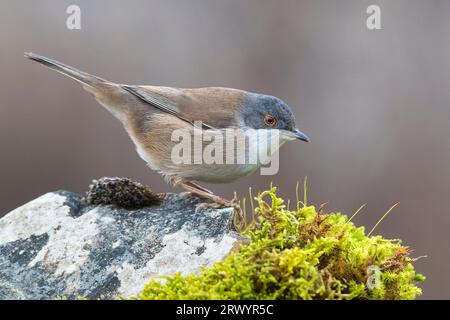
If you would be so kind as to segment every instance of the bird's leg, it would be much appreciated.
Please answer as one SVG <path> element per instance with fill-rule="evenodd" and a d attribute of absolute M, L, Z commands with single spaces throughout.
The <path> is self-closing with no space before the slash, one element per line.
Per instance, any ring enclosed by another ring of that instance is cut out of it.
<path fill-rule="evenodd" d="M 193 194 L 198 196 L 202 198 L 208 199 L 221 206 L 233 206 L 233 204 L 229 201 L 204 190 L 203 188 L 200 188 L 196 185 L 189 182 L 182 182 L 178 185 L 180 186 Z"/>
<path fill-rule="evenodd" d="M 186 181 L 185 184 L 186 184 L 193 187 L 197 189 L 199 189 L 210 194 L 212 194 L 214 193 L 210 190 L 192 181 Z"/>
<path fill-rule="evenodd" d="M 201 206 L 211 208 L 230 207 L 234 208 L 237 213 L 241 219 L 243 219 L 242 212 L 241 208 L 240 208 L 238 200 L 236 198 L 230 201 L 222 198 L 222 197 L 215 195 L 209 190 L 202 187 L 195 183 L 189 182 L 180 182 L 179 185 L 180 186 L 193 194 L 198 196 L 202 198 L 209 199 L 215 203 L 209 204 L 211 203 L 206 203 Z"/>

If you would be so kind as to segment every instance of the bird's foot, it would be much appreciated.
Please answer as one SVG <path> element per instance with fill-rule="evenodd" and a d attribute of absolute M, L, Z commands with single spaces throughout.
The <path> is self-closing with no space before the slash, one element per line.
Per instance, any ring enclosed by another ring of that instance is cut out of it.
<path fill-rule="evenodd" d="M 233 208 L 234 210 L 234 214 L 237 215 L 239 222 L 240 222 L 244 221 L 244 217 L 243 214 L 239 201 L 234 201 L 234 199 L 232 200 L 220 199 L 223 201 L 217 202 L 213 202 L 201 203 L 198 208 L 206 209 L 210 209 L 229 208 Z"/>
<path fill-rule="evenodd" d="M 196 196 L 205 199 L 211 200 L 213 202 L 204 203 L 200 204 L 200 208 L 212 208 L 216 209 L 219 208 L 230 207 L 234 209 L 234 212 L 238 217 L 240 221 L 244 220 L 241 207 L 240 209 L 240 203 L 236 196 L 232 200 L 228 200 L 213 194 L 211 191 L 198 185 L 198 184 L 190 182 L 189 182 L 179 184 L 190 193 L 190 196 Z"/>

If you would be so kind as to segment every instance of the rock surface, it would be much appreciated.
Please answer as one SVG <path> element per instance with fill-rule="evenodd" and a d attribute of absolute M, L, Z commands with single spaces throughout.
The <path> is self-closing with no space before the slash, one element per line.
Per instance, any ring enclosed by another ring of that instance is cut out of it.
<path fill-rule="evenodd" d="M 184 274 L 198 271 L 201 266 L 208 266 L 226 256 L 239 239 L 239 235 L 231 230 L 233 212 L 232 208 L 214 209 L 203 209 L 198 205 L 203 201 L 183 194 L 167 194 L 161 204 L 134 210 L 128 210 L 112 205 L 86 205 L 81 196 L 67 191 L 59 191 L 46 194 L 12 211 L 0 220 L 0 299 L 51 299 L 64 297 L 70 299 L 81 297 L 92 299 L 112 299 L 137 295 L 152 277 L 180 272 Z"/>

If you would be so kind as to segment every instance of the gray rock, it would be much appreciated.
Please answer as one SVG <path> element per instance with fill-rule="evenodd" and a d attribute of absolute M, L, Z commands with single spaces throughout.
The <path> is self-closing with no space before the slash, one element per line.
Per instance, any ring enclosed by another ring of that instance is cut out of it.
<path fill-rule="evenodd" d="M 160 275 L 168 275 L 178 272 L 185 274 L 199 271 L 200 266 L 208 266 L 224 258 L 239 239 L 239 235 L 231 230 L 233 212 L 232 208 L 212 209 L 203 209 L 198 205 L 203 201 L 183 194 L 167 194 L 161 204 L 134 210 L 127 210 L 114 205 L 87 205 L 79 195 L 64 191 L 59 191 L 46 194 L 12 211 L 0 220 L 0 299 L 50 299 L 65 297 L 70 299 L 81 297 L 92 299 L 110 299 L 137 295 L 151 278 Z"/>

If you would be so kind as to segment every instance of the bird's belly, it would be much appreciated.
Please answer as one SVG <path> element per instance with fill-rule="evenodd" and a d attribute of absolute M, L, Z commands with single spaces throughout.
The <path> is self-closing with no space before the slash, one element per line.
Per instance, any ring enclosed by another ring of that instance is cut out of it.
<path fill-rule="evenodd" d="M 158 171 L 167 176 L 177 176 L 185 179 L 213 183 L 228 183 L 249 175 L 259 168 L 260 164 L 180 164 L 176 165 L 171 161 L 165 161 L 165 163 L 160 163 L 153 158 L 150 153 L 146 151 L 136 143 L 136 150 L 139 155 L 147 164 L 152 169 Z"/>
<path fill-rule="evenodd" d="M 200 164 L 196 165 L 184 166 L 177 175 L 187 180 L 192 180 L 213 183 L 226 183 L 234 181 L 249 175 L 259 168 L 259 164 L 211 164 L 213 165 Z"/>
<path fill-rule="evenodd" d="M 143 159 L 152 170 L 160 171 L 160 166 L 158 165 L 153 157 L 151 157 L 150 153 L 146 152 L 138 143 L 135 143 L 136 149 L 137 152 L 141 159 Z"/>

